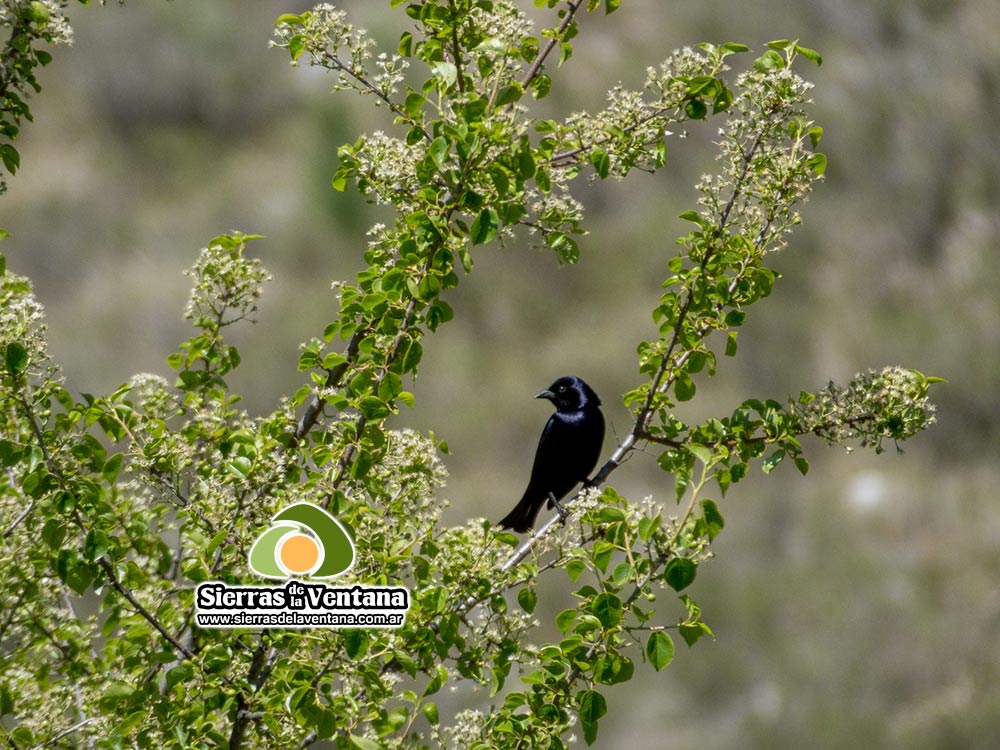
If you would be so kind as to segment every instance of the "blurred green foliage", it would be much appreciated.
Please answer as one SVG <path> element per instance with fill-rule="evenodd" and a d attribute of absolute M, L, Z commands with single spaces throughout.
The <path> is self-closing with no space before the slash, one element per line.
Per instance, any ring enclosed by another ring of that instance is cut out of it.
<path fill-rule="evenodd" d="M 803 384 L 842 379 L 872 364 L 900 361 L 949 379 L 938 391 L 939 425 L 909 444 L 903 459 L 821 454 L 805 483 L 791 471 L 726 496 L 727 532 L 714 547 L 725 564 L 705 567 L 694 586 L 718 639 L 689 658 L 682 648 L 663 675 L 646 676 L 646 696 L 611 697 L 601 741 L 681 748 L 811 747 L 990 748 L 1000 743 L 1000 663 L 995 638 L 1000 622 L 997 468 L 1000 367 L 1000 148 L 981 132 L 1000 117 L 1000 9 L 986 0 L 905 3 L 898 0 L 671 4 L 638 0 L 592 35 L 580 35 L 566 87 L 553 89 L 553 107 L 598 108 L 605 89 L 670 48 L 696 41 L 738 38 L 755 46 L 781 35 L 824 51 L 824 66 L 812 74 L 831 169 L 792 250 L 776 261 L 785 279 L 741 334 L 738 366 L 721 368 L 698 408 L 732 409 L 740 393 L 779 398 Z M 176 1 L 72 11 L 76 42 L 38 75 L 46 94 L 31 105 L 36 121 L 18 140 L 22 167 L 0 207 L 10 265 L 33 279 L 47 310 L 53 353 L 76 388 L 102 393 L 136 371 L 168 372 L 162 353 L 184 336 L 179 312 L 192 248 L 233 225 L 268 235 L 254 246 L 276 278 L 251 330 L 233 333 L 246 362 L 231 380 L 253 412 L 264 412 L 297 383 L 295 345 L 323 326 L 337 306 L 328 281 L 353 273 L 361 235 L 379 212 L 330 189 L 337 146 L 365 127 L 349 99 L 320 96 L 331 78 L 290 71 L 282 56 L 263 54 L 274 18 L 290 4 Z M 450 301 L 457 314 L 448 336 L 427 338 L 416 407 L 405 420 L 434 430 L 457 449 L 449 460 L 452 519 L 498 514 L 518 493 L 541 416 L 528 396 L 555 375 L 573 370 L 610 395 L 634 382 L 632 343 L 650 334 L 646 313 L 660 296 L 658 277 L 634 269 L 663 267 L 684 224 L 674 218 L 706 164 L 685 151 L 669 170 L 634 183 L 597 182 L 586 197 L 591 223 L 581 263 L 570 270 L 516 245 L 493 250 Z M 616 476 L 622 491 L 649 486 L 657 469 L 635 459 Z M 379 36 L 384 5 L 360 2 L 353 11 Z M 493 392 L 510 417 L 500 425 L 487 420 Z M 711 125 L 686 134 L 707 147 L 715 135 Z M 623 410 L 610 421 L 626 428 Z"/>

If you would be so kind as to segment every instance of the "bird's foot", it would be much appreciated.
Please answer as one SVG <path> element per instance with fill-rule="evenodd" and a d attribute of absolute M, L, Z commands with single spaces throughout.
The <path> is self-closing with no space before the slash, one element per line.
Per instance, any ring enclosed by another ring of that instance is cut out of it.
<path fill-rule="evenodd" d="M 551 503 L 555 508 L 559 514 L 561 523 L 565 524 L 568 518 L 568 512 L 557 499 L 554 494 L 550 492 L 549 495 L 549 499 Z"/>

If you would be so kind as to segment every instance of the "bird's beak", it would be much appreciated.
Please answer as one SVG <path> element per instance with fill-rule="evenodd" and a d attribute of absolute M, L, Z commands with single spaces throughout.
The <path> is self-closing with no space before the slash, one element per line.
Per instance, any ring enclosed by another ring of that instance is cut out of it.
<path fill-rule="evenodd" d="M 548 390 L 544 390 L 535 395 L 535 399 L 543 398 L 552 401 L 555 399 L 555 395 L 552 391 Z"/>

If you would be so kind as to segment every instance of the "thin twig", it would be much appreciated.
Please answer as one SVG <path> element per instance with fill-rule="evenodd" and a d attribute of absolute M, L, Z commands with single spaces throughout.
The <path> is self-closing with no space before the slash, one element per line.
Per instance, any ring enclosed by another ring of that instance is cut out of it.
<path fill-rule="evenodd" d="M 521 80 L 522 89 L 526 89 L 539 72 L 546 58 L 561 41 L 564 34 L 584 0 L 569 1 L 568 8 L 562 21 L 544 49 L 538 54 L 530 67 Z"/>

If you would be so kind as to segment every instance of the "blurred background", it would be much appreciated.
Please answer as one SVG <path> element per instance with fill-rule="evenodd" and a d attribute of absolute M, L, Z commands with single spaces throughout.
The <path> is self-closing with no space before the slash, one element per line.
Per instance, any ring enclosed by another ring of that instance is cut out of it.
<path fill-rule="evenodd" d="M 751 309 L 736 359 L 725 359 L 683 414 L 694 420 L 727 413 L 745 397 L 782 398 L 873 367 L 899 363 L 949 380 L 933 390 L 940 421 L 897 452 L 854 454 L 807 440 L 808 477 L 785 465 L 766 478 L 757 469 L 720 502 L 727 526 L 690 591 L 717 635 L 689 650 L 681 641 L 672 667 L 611 690 L 598 746 L 686 748 L 994 748 L 1000 746 L 1000 399 L 1000 151 L 993 133 L 1000 118 L 1000 6 L 990 0 L 837 0 L 670 3 L 629 0 L 617 14 L 584 16 L 572 63 L 558 72 L 547 113 L 599 108 L 612 85 L 641 86 L 643 71 L 678 47 L 703 41 L 749 43 L 758 54 L 771 38 L 795 38 L 824 54 L 820 69 L 803 60 L 799 71 L 816 83 L 814 112 L 831 165 L 787 251 L 774 262 L 784 276 L 771 298 Z M 264 414 L 303 381 L 295 365 L 299 343 L 320 334 L 338 306 L 329 285 L 358 271 L 367 228 L 386 214 L 330 187 L 338 145 L 365 131 L 392 128 L 386 113 L 348 93 L 330 94 L 331 76 L 289 65 L 286 52 L 267 48 L 276 15 L 307 8 L 306 2 L 136 1 L 70 10 L 77 41 L 39 75 L 43 89 L 20 143 L 22 167 L 0 204 L 8 268 L 31 277 L 47 310 L 52 352 L 73 392 L 107 392 L 140 370 L 172 376 L 164 358 L 189 334 L 181 315 L 189 286 L 183 273 L 211 237 L 233 229 L 267 235 L 250 247 L 273 273 L 255 324 L 233 332 L 244 362 L 229 381 L 251 414 Z M 634 345 L 655 334 L 649 315 L 684 224 L 674 217 L 694 204 L 693 182 L 711 166 L 711 141 L 719 123 L 710 121 L 669 142 L 668 168 L 656 175 L 577 187 L 590 219 L 579 265 L 561 268 L 553 255 L 529 249 L 527 240 L 477 251 L 475 271 L 450 298 L 457 319 L 426 340 L 415 407 L 399 420 L 450 442 L 449 522 L 503 515 L 521 494 L 548 406 L 530 397 L 561 374 L 580 374 L 602 395 L 611 427 L 606 449 L 629 425 L 618 395 L 638 382 Z M 637 457 L 614 475 L 615 487 L 637 500 L 650 495 L 672 505 L 672 486 L 651 455 Z M 354 18 L 393 50 L 405 18 L 382 2 L 343 2 Z M 563 580 L 541 586 L 553 613 L 571 604 Z"/>

